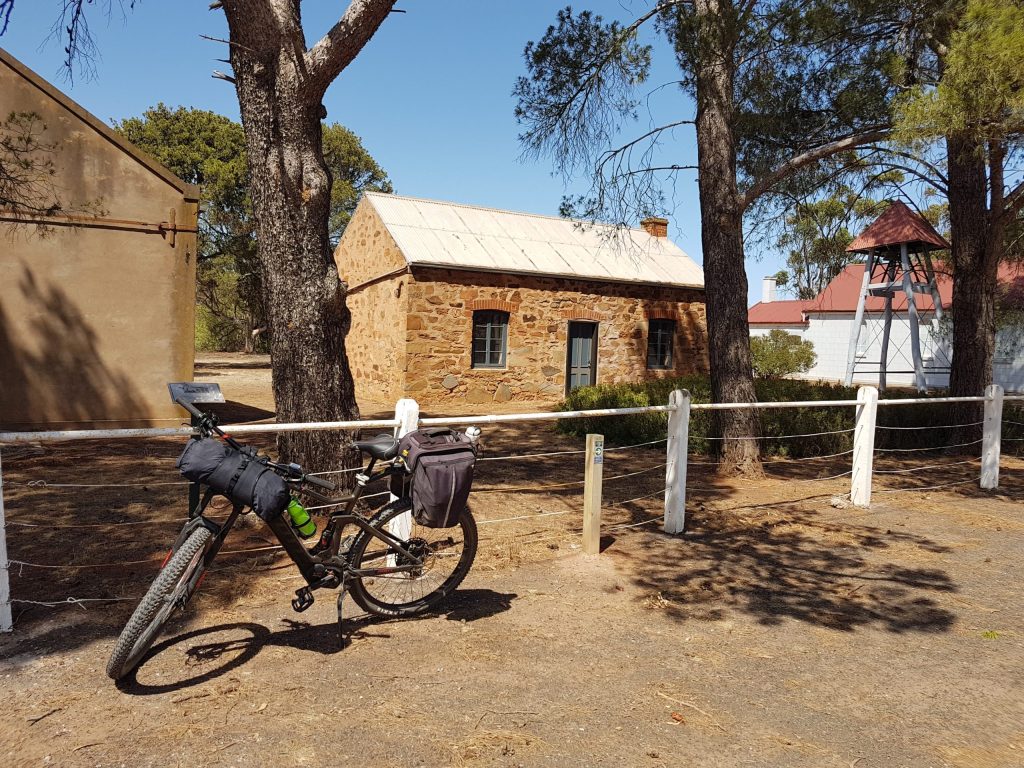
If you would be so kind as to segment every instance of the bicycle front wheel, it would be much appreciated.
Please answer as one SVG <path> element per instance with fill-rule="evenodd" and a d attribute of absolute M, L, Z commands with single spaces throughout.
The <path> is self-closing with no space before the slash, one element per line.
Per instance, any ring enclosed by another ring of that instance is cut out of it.
<path fill-rule="evenodd" d="M 183 606 L 195 590 L 205 569 L 204 556 L 213 532 L 204 527 L 198 527 L 166 562 L 126 625 L 117 642 L 106 668 L 108 676 L 115 680 L 120 680 L 131 672 L 150 648 L 175 609 Z"/>
<path fill-rule="evenodd" d="M 457 524 L 450 528 L 430 528 L 418 525 L 411 516 L 409 500 L 403 499 L 389 504 L 371 518 L 370 525 L 378 529 L 387 530 L 402 541 L 404 549 L 421 561 L 415 568 L 356 579 L 349 590 L 354 601 L 367 612 L 394 617 L 412 616 L 427 611 L 454 591 L 470 571 L 477 549 L 477 530 L 475 521 L 468 508 L 464 509 Z M 370 569 L 408 566 L 408 559 L 385 542 L 363 531 L 353 543 L 349 561 L 355 569 Z"/>

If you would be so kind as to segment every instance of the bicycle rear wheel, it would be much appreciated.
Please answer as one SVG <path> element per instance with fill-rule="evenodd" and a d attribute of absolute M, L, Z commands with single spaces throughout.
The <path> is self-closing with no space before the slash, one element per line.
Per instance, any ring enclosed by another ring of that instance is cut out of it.
<path fill-rule="evenodd" d="M 213 534 L 206 527 L 198 527 L 185 541 L 164 565 L 126 625 L 119 638 L 106 667 L 107 675 L 115 680 L 119 680 L 131 672 L 149 649 L 176 608 L 183 607 L 194 591 L 205 569 L 204 557 L 207 545 Z"/>
<path fill-rule="evenodd" d="M 462 513 L 456 526 L 449 528 L 429 528 L 419 525 L 410 517 L 411 530 L 408 536 L 402 538 L 405 549 L 422 560 L 422 565 L 413 570 L 356 579 L 349 590 L 354 601 L 365 610 L 379 615 L 397 617 L 416 615 L 427 611 L 454 591 L 470 571 L 477 549 L 477 530 L 474 518 L 467 507 Z M 395 552 L 393 546 L 363 531 L 355 541 L 350 552 L 350 563 L 356 569 L 372 569 L 404 564 L 402 555 Z M 372 527 L 386 530 L 389 524 L 400 523 L 399 518 L 409 513 L 411 503 L 403 498 L 386 506 L 369 520 Z"/>

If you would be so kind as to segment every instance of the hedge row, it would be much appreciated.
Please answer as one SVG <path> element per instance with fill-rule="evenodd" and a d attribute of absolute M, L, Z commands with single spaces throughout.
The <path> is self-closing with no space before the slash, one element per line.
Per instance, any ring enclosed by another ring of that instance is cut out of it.
<path fill-rule="evenodd" d="M 1001 452 L 1018 456 L 1024 456 L 1024 402 L 1015 400 L 1014 404 L 1004 402 L 1003 423 L 1002 434 L 1004 441 L 1001 446 Z"/>
<path fill-rule="evenodd" d="M 762 448 L 765 454 L 797 458 L 842 452 L 852 448 L 855 411 L 849 407 L 761 409 Z M 711 402 L 710 379 L 705 375 L 690 375 L 634 384 L 603 385 L 574 389 L 560 405 L 560 410 L 581 410 L 635 407 L 666 404 L 673 389 L 689 389 L 693 403 Z M 949 444 L 953 436 L 951 405 L 937 403 L 879 408 L 877 424 L 876 448 L 930 448 Z M 666 436 L 667 414 L 652 413 L 632 416 L 559 420 L 559 431 L 579 436 L 592 432 L 603 434 L 609 443 L 619 445 L 659 440 Z M 787 379 L 757 379 L 754 386 L 760 402 L 778 401 L 856 400 L 857 388 Z M 714 453 L 714 411 L 693 411 L 690 425 L 690 450 L 696 453 Z M 1024 407 L 1006 405 L 1004 419 L 1024 422 Z M 1004 424 L 1003 437 L 1024 437 L 1024 426 Z M 1024 441 L 1009 441 L 1003 446 L 1006 453 L 1024 454 Z M 884 394 L 887 399 L 920 397 L 916 392 L 890 391 Z M 889 429 L 885 427 L 926 427 L 922 429 Z M 786 435 L 814 435 L 809 437 L 790 438 Z"/>

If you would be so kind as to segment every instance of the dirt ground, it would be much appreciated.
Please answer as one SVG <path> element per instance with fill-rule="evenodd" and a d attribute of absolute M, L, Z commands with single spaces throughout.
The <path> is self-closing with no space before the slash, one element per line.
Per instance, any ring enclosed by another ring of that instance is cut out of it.
<path fill-rule="evenodd" d="M 580 553 L 582 457 L 578 453 L 513 461 L 481 461 L 471 503 L 480 523 L 481 551 L 464 587 L 435 616 L 382 622 L 348 604 L 347 647 L 340 648 L 331 593 L 298 616 L 287 603 L 301 581 L 258 524 L 239 526 L 188 612 L 175 621 L 132 681 L 118 689 L 103 674 L 112 643 L 147 586 L 183 517 L 185 492 L 172 466 L 180 439 L 5 449 L 3 463 L 13 598 L 55 604 L 71 596 L 96 600 L 75 605 L 15 604 L 16 632 L 0 638 L 0 766 L 613 766 L 1024 767 L 1024 503 L 1024 460 L 1006 459 L 998 493 L 980 492 L 973 481 L 930 491 L 931 486 L 977 479 L 977 465 L 933 453 L 878 460 L 878 469 L 913 469 L 880 477 L 869 511 L 843 506 L 845 458 L 772 463 L 766 480 L 722 479 L 698 456 L 689 468 L 689 532 L 671 537 L 659 532 L 664 445 L 607 452 L 602 555 L 588 558 Z M 265 362 L 204 358 L 195 378 L 220 382 L 236 418 L 271 417 Z M 486 459 L 518 453 L 580 451 L 583 442 L 536 424 L 485 430 Z M 387 404 L 366 403 L 363 414 L 386 412 Z"/>

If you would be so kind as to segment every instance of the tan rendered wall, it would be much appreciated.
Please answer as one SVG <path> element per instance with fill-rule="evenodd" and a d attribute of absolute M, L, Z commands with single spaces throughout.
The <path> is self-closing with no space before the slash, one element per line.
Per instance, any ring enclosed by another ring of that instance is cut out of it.
<path fill-rule="evenodd" d="M 408 290 L 406 394 L 425 404 L 462 402 L 475 403 L 515 400 L 557 400 L 564 394 L 568 323 L 575 318 L 599 322 L 597 383 L 613 383 L 707 371 L 706 322 L 703 292 L 689 289 L 435 269 L 415 268 Z M 473 369 L 471 365 L 472 312 L 476 309 L 502 309 L 510 313 L 506 369 Z M 648 370 L 646 366 L 648 317 L 676 319 L 674 370 Z"/>
<path fill-rule="evenodd" d="M 155 226 L 169 220 L 173 208 L 177 226 L 195 229 L 197 210 L 195 196 L 179 180 L 177 188 L 83 118 L 81 108 L 53 97 L 4 57 L 0 62 L 0 120 L 13 111 L 36 113 L 44 141 L 53 145 L 54 185 L 63 210 L 52 218 L 30 217 L 21 223 L 0 222 L 0 425 L 18 429 L 82 426 L 104 426 L 180 417 L 180 412 L 169 401 L 166 382 L 192 379 L 194 354 L 195 234 L 178 232 L 173 242 Z M 69 214 L 86 218 L 75 227 Z"/>
<path fill-rule="evenodd" d="M 335 253 L 340 276 L 348 284 L 350 291 L 347 300 L 352 319 L 351 329 L 346 339 L 346 349 L 355 382 L 357 398 L 361 404 L 392 403 L 402 397 L 405 357 L 405 340 L 406 284 L 410 281 L 405 273 L 381 278 L 402 269 L 407 263 L 370 204 L 363 202 L 357 208 Z"/>

